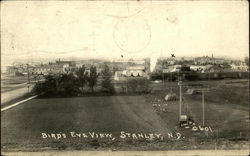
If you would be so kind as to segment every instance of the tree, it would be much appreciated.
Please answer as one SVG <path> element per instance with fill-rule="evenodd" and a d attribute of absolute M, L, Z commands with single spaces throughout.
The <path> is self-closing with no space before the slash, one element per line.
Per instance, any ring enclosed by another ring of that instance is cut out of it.
<path fill-rule="evenodd" d="M 136 93 L 137 91 L 138 82 L 137 82 L 136 78 L 130 78 L 128 79 L 127 80 L 127 89 L 129 93 Z"/>
<path fill-rule="evenodd" d="M 62 97 L 70 96 L 74 96 L 78 95 L 79 91 L 79 87 L 77 83 L 76 77 L 71 73 L 72 74 L 68 74 L 52 75 L 54 76 L 50 75 L 45 76 L 45 81 L 40 83 L 38 83 L 35 85 L 35 89 L 36 93 L 41 94 L 39 93 L 44 93 L 44 95 L 52 97 L 54 96 L 59 97 L 64 96 Z"/>
<path fill-rule="evenodd" d="M 150 81 L 146 78 L 143 77 L 139 78 L 129 78 L 127 81 L 127 89 L 129 93 L 149 93 L 151 89 L 150 88 Z"/>
<path fill-rule="evenodd" d="M 57 81 L 56 77 L 51 75 L 47 75 L 46 77 L 45 75 L 45 80 L 44 82 L 40 82 L 36 83 L 35 88 L 35 92 L 38 94 L 44 93 L 44 94 L 52 96 L 56 94 L 57 90 Z"/>
<path fill-rule="evenodd" d="M 96 67 L 95 66 L 91 66 L 90 69 L 90 73 L 88 78 L 88 82 L 89 86 L 90 87 L 92 92 L 94 92 L 94 86 L 96 85 L 98 76 L 97 73 Z"/>
<path fill-rule="evenodd" d="M 249 66 L 249 59 L 250 58 L 246 57 L 244 59 L 247 66 Z"/>
<path fill-rule="evenodd" d="M 106 92 L 113 93 L 114 91 L 114 87 L 112 83 L 111 84 L 112 79 L 111 81 L 112 74 L 107 64 L 105 64 L 104 67 L 104 69 L 101 74 L 103 79 L 101 83 L 103 91 Z"/>
<path fill-rule="evenodd" d="M 57 83 L 58 81 L 57 88 L 57 93 L 59 96 L 63 96 L 65 97 L 70 96 L 74 96 L 78 94 L 79 92 L 79 87 L 77 83 L 77 78 L 71 73 L 69 74 L 60 74 L 57 78 Z"/>
<path fill-rule="evenodd" d="M 78 83 L 81 89 L 82 94 L 84 92 L 84 88 L 87 82 L 88 77 L 88 73 L 86 72 L 85 67 L 83 64 L 82 67 L 79 68 L 76 72 L 76 74 L 78 78 L 77 81 L 78 79 Z"/>

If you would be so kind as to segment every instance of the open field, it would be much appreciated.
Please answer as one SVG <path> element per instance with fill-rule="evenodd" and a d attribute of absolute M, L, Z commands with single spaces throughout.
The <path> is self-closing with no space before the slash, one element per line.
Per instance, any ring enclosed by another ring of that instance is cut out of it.
<path fill-rule="evenodd" d="M 2 76 L 1 79 L 1 85 L 4 86 L 13 85 L 17 85 L 25 83 L 29 82 L 28 81 L 28 77 L 26 76 Z M 30 77 L 30 81 L 36 80 L 32 77 Z"/>
<path fill-rule="evenodd" d="M 151 84 L 154 88 L 153 93 L 133 96 L 105 96 L 85 97 L 63 98 L 38 98 L 17 106 L 1 113 L 1 150 L 6 151 L 20 150 L 25 151 L 60 149 L 73 150 L 113 149 L 124 150 L 171 150 L 194 149 L 248 149 L 249 145 L 248 141 L 249 135 L 249 115 L 248 94 L 249 96 L 248 82 L 226 81 L 210 81 L 210 88 L 211 91 L 205 94 L 205 125 L 211 128 L 210 132 L 200 131 L 193 132 L 191 128 L 182 128 L 178 127 L 179 100 L 167 102 L 162 100 L 169 91 L 171 85 L 173 91 L 178 95 L 178 87 L 176 83 L 165 83 L 165 87 L 161 84 Z M 188 88 L 183 87 L 183 114 L 192 115 L 196 126 L 201 125 L 202 121 L 201 94 L 188 95 L 184 93 Z M 121 138 L 121 131 L 136 133 L 155 133 L 164 136 L 163 140 L 159 139 L 145 140 L 146 139 Z M 112 138 L 92 138 L 88 132 L 98 134 L 103 133 L 112 134 Z M 48 134 L 66 134 L 65 138 L 59 138 L 48 137 Z M 72 137 L 71 132 L 76 133 L 85 133 L 89 137 Z M 173 134 L 175 138 L 168 138 L 169 134 Z M 176 133 L 180 133 L 181 137 L 177 139 Z M 44 138 L 42 133 L 46 133 L 46 138 Z M 206 82 L 191 82 L 194 83 L 208 83 Z M 157 107 L 152 106 L 157 103 Z M 164 111 L 161 110 L 164 106 Z"/>
<path fill-rule="evenodd" d="M 117 136 L 121 131 L 136 132 L 152 132 L 156 131 L 164 133 L 168 131 L 166 125 L 153 111 L 149 105 L 144 105 L 145 101 L 143 97 L 133 96 L 125 96 L 123 97 L 117 96 L 111 97 L 96 97 L 74 98 L 48 99 L 35 99 L 17 107 L 2 113 L 2 125 L 1 130 L 2 142 L 2 148 L 10 146 L 27 147 L 31 145 L 48 146 L 58 141 L 57 140 L 49 139 L 42 139 L 41 132 L 48 133 L 68 133 L 72 131 L 79 132 L 101 132 L 112 133 Z M 76 138 L 69 138 L 61 141 L 71 141 L 77 143 L 80 141 Z"/>
<path fill-rule="evenodd" d="M 200 93 L 190 95 L 186 92 L 190 84 L 209 84 L 209 92 L 205 92 L 205 125 L 210 126 L 214 129 L 215 134 L 216 138 L 227 138 L 234 139 L 240 137 L 249 138 L 249 89 L 248 80 L 225 80 L 221 81 L 217 81 L 183 82 L 183 90 L 182 115 L 190 115 L 193 117 L 194 121 L 201 125 L 202 123 L 202 94 Z M 175 84 L 169 84 L 165 84 L 165 87 L 161 90 L 156 90 L 154 93 L 147 97 L 149 101 L 154 101 L 154 98 L 159 99 L 163 99 L 170 90 L 170 86 L 172 86 L 172 90 L 176 93 L 179 99 L 179 87 Z M 174 116 L 176 121 L 178 120 L 179 100 L 171 102 L 157 102 L 160 104 L 167 103 L 167 113 L 159 113 L 162 118 L 169 119 Z M 155 88 L 161 88 L 159 86 Z M 172 113 L 173 115 L 169 115 Z"/>

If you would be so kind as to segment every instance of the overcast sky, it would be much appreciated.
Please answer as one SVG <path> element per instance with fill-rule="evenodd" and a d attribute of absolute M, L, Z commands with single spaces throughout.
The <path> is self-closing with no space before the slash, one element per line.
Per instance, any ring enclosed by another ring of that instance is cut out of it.
<path fill-rule="evenodd" d="M 187 2 L 183 1 L 176 2 L 164 1 L 127 1 L 121 1 L 117 2 L 107 1 L 102 2 L 96 1 L 44 1 L 34 1 L 30 2 L 20 1 L 3 1 L 1 5 L 1 60 L 2 64 L 8 64 L 18 59 L 24 59 L 29 61 L 46 59 L 69 58 L 98 58 L 102 57 L 109 58 L 118 58 L 122 55 L 126 58 L 159 57 L 168 56 L 173 53 L 177 56 L 194 56 L 213 55 L 218 57 L 225 56 L 233 58 L 242 58 L 248 55 L 248 27 L 249 23 L 248 18 L 248 2 L 244 1 L 224 1 L 220 2 L 216 1 L 209 2 L 203 1 L 191 1 Z"/>

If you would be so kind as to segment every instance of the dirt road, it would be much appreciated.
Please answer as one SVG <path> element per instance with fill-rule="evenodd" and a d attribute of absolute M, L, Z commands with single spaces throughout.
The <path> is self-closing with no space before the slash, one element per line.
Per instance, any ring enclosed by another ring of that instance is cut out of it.
<path fill-rule="evenodd" d="M 33 89 L 34 85 L 35 84 L 30 84 L 24 83 L 26 84 L 21 84 L 21 86 L 18 86 L 17 89 L 13 89 L 10 91 L 8 91 L 1 93 L 1 104 L 8 102 L 14 99 L 16 99 L 23 96 L 28 93 Z"/>

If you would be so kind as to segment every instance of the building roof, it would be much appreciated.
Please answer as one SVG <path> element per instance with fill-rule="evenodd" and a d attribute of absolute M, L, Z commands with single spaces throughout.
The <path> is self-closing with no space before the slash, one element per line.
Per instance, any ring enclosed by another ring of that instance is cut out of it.
<path fill-rule="evenodd" d="M 143 66 L 129 66 L 125 69 L 130 70 L 144 70 L 146 68 Z"/>

